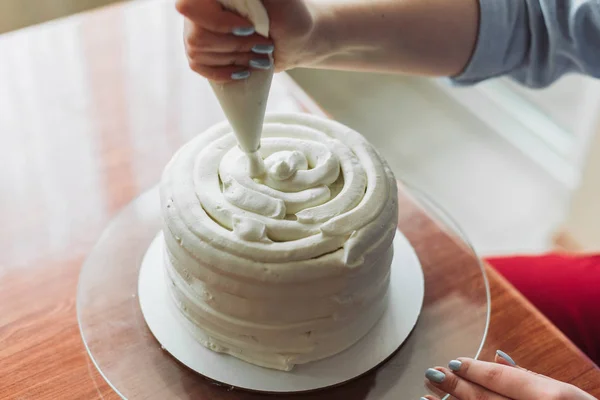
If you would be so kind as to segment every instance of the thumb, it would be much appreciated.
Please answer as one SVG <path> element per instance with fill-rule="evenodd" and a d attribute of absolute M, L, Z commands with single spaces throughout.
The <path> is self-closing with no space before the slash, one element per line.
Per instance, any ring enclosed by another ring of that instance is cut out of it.
<path fill-rule="evenodd" d="M 495 361 L 496 363 L 514 367 L 517 367 L 517 363 L 506 353 L 501 350 L 497 350 L 496 353 L 495 357 Z"/>
<path fill-rule="evenodd" d="M 517 368 L 524 371 L 528 372 L 534 375 L 548 379 L 552 379 L 545 376 L 518 366 L 514 359 L 506 353 L 501 350 L 497 350 L 496 353 L 495 357 L 495 361 L 496 363 L 508 366 Z"/>

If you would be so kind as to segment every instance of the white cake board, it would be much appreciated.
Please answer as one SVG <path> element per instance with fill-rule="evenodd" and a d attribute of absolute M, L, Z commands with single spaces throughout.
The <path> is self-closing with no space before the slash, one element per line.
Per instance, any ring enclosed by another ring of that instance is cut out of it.
<path fill-rule="evenodd" d="M 420 263 L 412 247 L 402 233 L 398 231 L 394 240 L 394 253 L 387 308 L 383 317 L 365 337 L 344 352 L 323 360 L 296 366 L 290 373 L 255 366 L 228 355 L 212 352 L 197 342 L 174 313 L 175 308 L 168 292 L 162 264 L 164 240 L 162 232 L 154 239 L 145 255 L 141 266 L 138 287 L 138 292 L 141 309 L 149 328 L 163 348 L 179 361 L 198 373 L 216 381 L 239 388 L 256 391 L 282 393 L 310 391 L 338 385 L 364 374 L 382 363 L 399 348 L 409 335 L 416 323 L 421 310 L 424 297 L 424 278 Z"/>

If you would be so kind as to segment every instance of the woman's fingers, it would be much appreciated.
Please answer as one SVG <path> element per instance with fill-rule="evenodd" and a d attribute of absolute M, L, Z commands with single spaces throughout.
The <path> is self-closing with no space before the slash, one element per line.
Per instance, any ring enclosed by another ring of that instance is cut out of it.
<path fill-rule="evenodd" d="M 440 389 L 445 391 L 460 400 L 499 399 L 526 400 L 560 400 L 564 399 L 577 400 L 596 400 L 594 397 L 573 386 L 524 369 L 518 366 L 511 357 L 502 351 L 498 351 L 496 355 L 496 363 L 484 362 L 467 358 L 462 358 L 449 362 L 448 369 L 442 368 L 429 369 L 426 374 L 428 385 L 435 389 L 434 393 Z M 420 398 L 428 400 L 438 400 L 434 395 Z"/>
<path fill-rule="evenodd" d="M 269 69 L 272 65 L 272 61 L 266 56 L 248 52 L 246 53 L 212 53 L 194 53 L 189 55 L 189 59 L 199 65 L 203 65 L 212 67 L 223 66 L 248 66 L 259 69 Z"/>
<path fill-rule="evenodd" d="M 216 0 L 176 0 L 176 9 L 184 16 L 195 24 L 205 29 L 213 32 L 226 34 L 236 32 L 253 32 L 252 24 L 246 19 L 233 12 L 226 9 Z"/>
<path fill-rule="evenodd" d="M 190 68 L 194 71 L 210 80 L 210 81 L 223 83 L 235 80 L 243 80 L 248 78 L 251 74 L 251 72 L 248 67 L 238 66 L 227 66 L 213 67 L 200 64 L 195 64 L 194 62 L 190 62 Z"/>
<path fill-rule="evenodd" d="M 184 26 L 184 33 L 185 43 L 188 53 L 193 51 L 210 52 L 230 53 L 235 52 L 250 52 L 254 48 L 272 50 L 272 41 L 269 39 L 256 34 L 244 37 L 235 36 L 230 34 L 216 33 L 205 29 L 188 20 Z"/>
<path fill-rule="evenodd" d="M 494 392 L 512 399 L 519 400 L 555 399 L 564 398 L 570 386 L 527 371 L 519 368 L 515 368 L 511 365 L 504 365 L 464 358 L 452 361 L 449 365 L 455 375 Z"/>
<path fill-rule="evenodd" d="M 247 65 L 246 65 L 244 60 L 240 58 L 232 65 L 225 65 L 213 66 L 203 63 L 199 63 L 193 60 L 189 60 L 190 68 L 194 71 L 210 80 L 216 82 L 228 82 L 232 80 L 243 80 L 248 78 L 252 73 L 252 69 L 270 69 L 272 66 L 270 59 L 251 59 Z M 214 58 L 217 63 L 219 58 Z"/>
<path fill-rule="evenodd" d="M 249 67 L 255 69 L 271 69 L 272 61 L 269 56 L 273 52 L 274 48 L 271 41 L 258 35 L 253 35 L 245 37 L 239 37 L 229 34 L 222 34 L 209 31 L 195 24 L 189 20 L 185 20 L 184 33 L 187 56 L 191 69 L 210 80 L 224 82 L 248 78 L 250 74 Z"/>
<path fill-rule="evenodd" d="M 430 381 L 433 386 L 461 400 L 478 400 L 482 399 L 491 400 L 509 400 L 509 398 L 501 395 L 465 379 L 453 373 L 448 369 L 439 367 L 434 369 L 429 369 L 426 374 L 426 378 Z"/>

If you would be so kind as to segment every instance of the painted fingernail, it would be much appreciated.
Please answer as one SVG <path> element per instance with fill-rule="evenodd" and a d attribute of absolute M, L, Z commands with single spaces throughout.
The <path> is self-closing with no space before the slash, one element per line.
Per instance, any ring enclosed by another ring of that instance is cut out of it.
<path fill-rule="evenodd" d="M 515 361 L 507 354 L 504 352 L 500 350 L 497 350 L 496 354 L 507 362 L 513 366 L 515 366 L 517 365 Z"/>
<path fill-rule="evenodd" d="M 446 377 L 444 373 L 440 371 L 431 368 L 426 371 L 425 377 L 431 381 L 435 383 L 442 383 Z"/>
<path fill-rule="evenodd" d="M 449 369 L 456 372 L 457 371 L 459 371 L 462 365 L 462 362 L 458 360 L 451 360 L 448 365 Z"/>
<path fill-rule="evenodd" d="M 428 400 L 428 399 L 424 397 L 420 397 L 420 400 Z"/>
<path fill-rule="evenodd" d="M 255 28 L 253 27 L 237 27 L 239 28 L 234 28 L 232 32 L 235 36 L 241 36 L 243 37 L 253 35 L 255 32 Z"/>
<path fill-rule="evenodd" d="M 246 71 L 248 70 L 244 71 L 241 71 L 235 72 L 231 74 L 231 78 L 234 80 L 240 80 L 247 79 L 250 75 L 250 71 Z"/>
<path fill-rule="evenodd" d="M 252 52 L 259 54 L 269 54 L 273 53 L 274 49 L 274 45 L 264 44 L 259 44 L 261 45 L 256 45 L 252 47 Z"/>
<path fill-rule="evenodd" d="M 273 62 L 269 59 L 252 59 L 254 60 L 250 60 L 249 65 L 254 68 L 267 70 L 271 68 Z"/>

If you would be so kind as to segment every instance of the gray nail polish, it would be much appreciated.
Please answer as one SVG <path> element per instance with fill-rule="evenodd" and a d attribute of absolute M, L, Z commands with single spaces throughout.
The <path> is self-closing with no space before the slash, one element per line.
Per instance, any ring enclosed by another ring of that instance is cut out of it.
<path fill-rule="evenodd" d="M 518 365 L 516 363 L 509 355 L 504 352 L 500 350 L 497 350 L 496 354 L 503 359 L 513 366 L 514 366 Z"/>
<path fill-rule="evenodd" d="M 457 371 L 459 371 L 462 365 L 462 362 L 458 360 L 451 360 L 448 365 L 449 369 L 456 372 Z"/>
<path fill-rule="evenodd" d="M 271 54 L 274 50 L 274 45 L 270 45 L 262 44 L 261 45 L 257 45 L 253 46 L 252 51 L 253 52 L 259 54 Z"/>
<path fill-rule="evenodd" d="M 444 373 L 440 371 L 431 368 L 426 371 L 425 377 L 431 381 L 435 383 L 442 383 L 446 377 Z"/>
<path fill-rule="evenodd" d="M 420 397 L 420 400 L 428 400 L 428 399 L 424 397 Z"/>
<path fill-rule="evenodd" d="M 267 70 L 271 68 L 272 64 L 272 63 L 270 59 L 252 59 L 254 60 L 250 60 L 249 65 L 254 68 Z"/>
<path fill-rule="evenodd" d="M 247 79 L 250 75 L 250 71 L 246 71 L 248 70 L 244 71 L 241 71 L 235 72 L 231 74 L 231 78 L 234 80 L 240 80 Z"/>
<path fill-rule="evenodd" d="M 254 27 L 237 27 L 239 28 L 234 28 L 232 32 L 235 36 L 241 36 L 243 37 L 252 35 L 256 32 L 255 31 Z"/>

